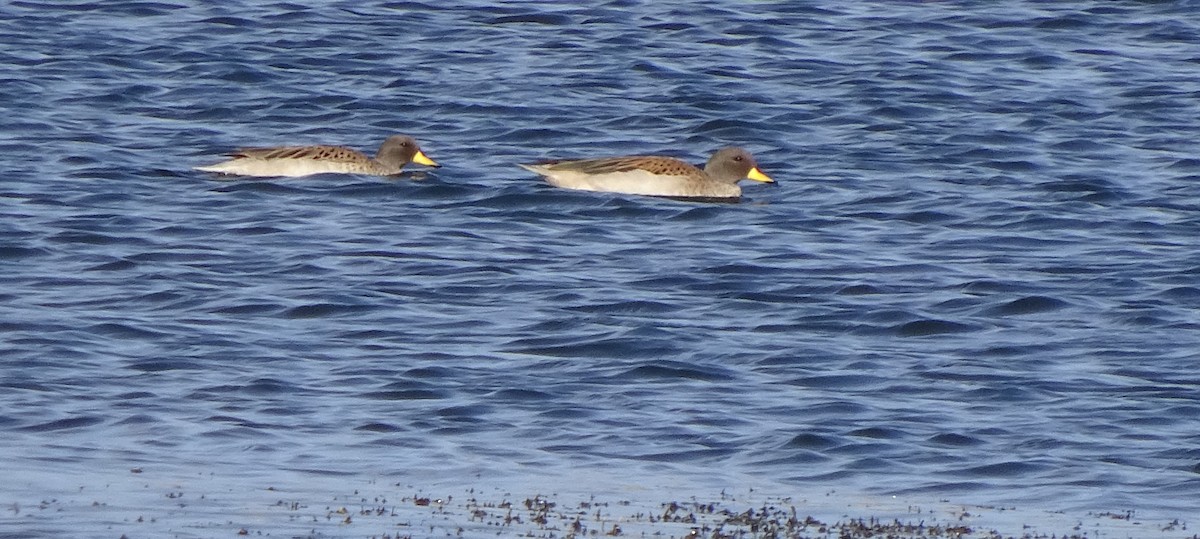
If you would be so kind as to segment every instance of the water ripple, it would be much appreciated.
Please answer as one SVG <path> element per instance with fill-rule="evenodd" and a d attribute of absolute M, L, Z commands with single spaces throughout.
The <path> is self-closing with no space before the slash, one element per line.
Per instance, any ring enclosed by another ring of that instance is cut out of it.
<path fill-rule="evenodd" d="M 606 3 L 593 6 L 392 1 L 347 5 L 49 2 L 24 0 L 3 8 L 0 143 L 9 164 L 0 194 L 0 388 L 0 428 L 11 434 L 4 471 L 57 466 L 48 475 L 168 464 L 224 476 L 296 473 L 313 477 L 576 477 L 595 470 L 652 484 L 681 476 L 707 484 L 756 480 L 889 494 L 927 494 L 992 505 L 1028 504 L 1055 509 L 1185 511 L 1196 496 L 1195 385 L 1200 167 L 1194 144 L 1200 110 L 1194 45 L 1200 31 L 1187 5 L 991 4 L 956 10 L 920 4 L 813 6 L 797 3 Z M 747 185 L 741 204 L 707 204 L 554 189 L 513 163 L 557 157 L 661 152 L 701 164 L 715 148 L 747 146 L 779 186 Z M 386 178 L 323 175 L 296 180 L 219 178 L 190 170 L 237 146 L 334 142 L 369 151 L 395 132 L 412 133 L 443 167 Z"/>

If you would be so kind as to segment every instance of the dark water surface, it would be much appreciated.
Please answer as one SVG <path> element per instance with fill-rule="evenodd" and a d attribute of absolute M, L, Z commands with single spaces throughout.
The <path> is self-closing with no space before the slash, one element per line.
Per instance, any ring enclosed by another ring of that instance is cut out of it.
<path fill-rule="evenodd" d="M 1078 513 L 1113 511 L 1186 519 L 1200 514 L 1200 5 L 1187 2 L 852 2 L 820 7 L 801 2 L 679 1 L 585 3 L 364 1 L 324 2 L 14 1 L 0 7 L 0 146 L 6 167 L 0 179 L 0 456 L 4 535 L 136 536 L 137 495 L 161 499 L 174 488 L 225 493 L 221 515 L 183 510 L 159 521 L 176 536 L 229 536 L 275 498 L 265 486 L 321 491 L 331 480 L 343 484 L 494 485 L 609 492 L 633 487 L 647 502 L 732 487 L 923 499 Z M 662 152 L 698 162 L 730 143 L 748 147 L 780 186 L 746 185 L 743 203 L 718 205 L 556 190 L 511 164 L 546 157 Z M 229 180 L 189 170 L 238 145 L 340 143 L 371 151 L 390 133 L 411 133 L 444 168 L 396 179 L 330 175 L 290 180 Z M 98 487 L 135 506 L 130 513 L 37 510 L 38 502 Z"/>

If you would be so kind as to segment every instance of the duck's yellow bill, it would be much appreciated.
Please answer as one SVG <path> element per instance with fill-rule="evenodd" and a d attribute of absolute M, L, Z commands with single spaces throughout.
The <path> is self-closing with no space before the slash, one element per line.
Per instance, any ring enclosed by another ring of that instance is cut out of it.
<path fill-rule="evenodd" d="M 774 183 L 775 181 L 771 178 L 762 172 L 756 167 L 754 167 L 748 172 L 747 178 L 756 181 L 767 183 Z"/>
<path fill-rule="evenodd" d="M 419 151 L 413 156 L 412 161 L 418 164 L 434 167 L 440 167 L 440 165 L 428 157 L 423 153 L 423 152 Z"/>

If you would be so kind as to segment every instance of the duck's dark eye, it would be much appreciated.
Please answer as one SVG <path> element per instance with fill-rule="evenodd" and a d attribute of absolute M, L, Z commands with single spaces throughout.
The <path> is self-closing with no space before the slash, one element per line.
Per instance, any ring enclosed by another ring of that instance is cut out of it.
<path fill-rule="evenodd" d="M 735 156 L 734 159 L 734 161 L 738 161 L 739 162 L 744 160 L 745 159 L 741 156 Z"/>

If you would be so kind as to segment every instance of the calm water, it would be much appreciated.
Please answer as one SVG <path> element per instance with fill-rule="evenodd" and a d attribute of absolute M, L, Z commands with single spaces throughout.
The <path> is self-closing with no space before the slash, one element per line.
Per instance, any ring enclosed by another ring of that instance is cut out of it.
<path fill-rule="evenodd" d="M 0 7 L 0 143 L 5 165 L 0 182 L 0 471 L 7 476 L 0 535 L 138 536 L 139 496 L 162 504 L 175 487 L 226 504 L 213 516 L 200 504 L 156 517 L 175 536 L 230 536 L 248 518 L 284 536 L 287 523 L 255 512 L 278 499 L 264 487 L 286 485 L 317 500 L 330 481 L 340 484 L 497 485 L 608 492 L 636 485 L 644 501 L 728 488 L 943 500 L 1075 513 L 1133 510 L 1151 516 L 1200 518 L 1200 5 L 1185 2 L 852 2 L 817 8 L 801 2 L 681 1 L 576 3 L 399 1 L 299 2 L 15 1 Z M 556 190 L 511 163 L 549 157 L 661 152 L 701 163 L 718 146 L 747 146 L 780 186 L 746 185 L 743 203 L 718 205 Z M 369 151 L 390 133 L 411 133 L 444 168 L 399 179 L 328 175 L 296 180 L 227 180 L 189 170 L 238 145 L 340 143 Z M 120 515 L 92 508 L 38 511 L 38 502 L 100 490 L 99 502 L 132 505 Z"/>

